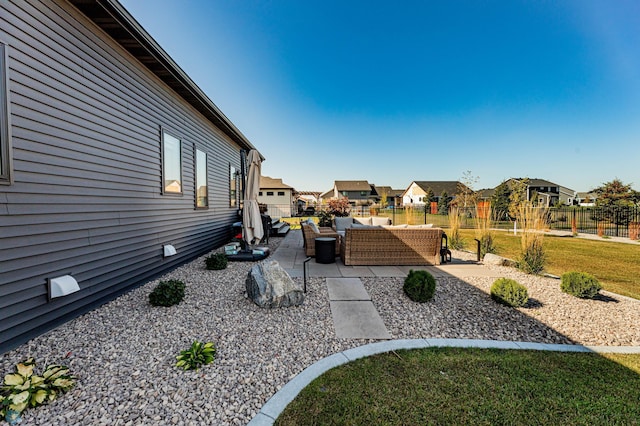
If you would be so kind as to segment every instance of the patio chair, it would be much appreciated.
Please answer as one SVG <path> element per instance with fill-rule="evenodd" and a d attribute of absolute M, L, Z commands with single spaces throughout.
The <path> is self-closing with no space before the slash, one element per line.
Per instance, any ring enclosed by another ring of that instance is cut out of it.
<path fill-rule="evenodd" d="M 303 234 L 303 243 L 306 256 L 315 256 L 315 238 L 328 237 L 336 238 L 336 255 L 340 255 L 340 235 L 331 228 L 329 227 L 317 227 L 317 225 L 306 222 L 301 222 L 301 227 Z"/>

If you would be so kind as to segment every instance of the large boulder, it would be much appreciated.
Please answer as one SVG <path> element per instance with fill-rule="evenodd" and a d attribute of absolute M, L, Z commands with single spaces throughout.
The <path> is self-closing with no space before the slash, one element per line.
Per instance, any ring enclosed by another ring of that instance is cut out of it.
<path fill-rule="evenodd" d="M 295 283 L 277 261 L 265 261 L 254 265 L 248 274 L 246 281 L 246 289 L 248 297 L 252 300 L 259 306 L 265 308 L 274 308 L 301 305 L 304 300 L 304 293 L 301 285 Z"/>
<path fill-rule="evenodd" d="M 510 259 L 491 253 L 486 253 L 483 259 L 483 264 L 488 264 L 500 266 L 516 266 L 516 262 L 514 260 Z"/>

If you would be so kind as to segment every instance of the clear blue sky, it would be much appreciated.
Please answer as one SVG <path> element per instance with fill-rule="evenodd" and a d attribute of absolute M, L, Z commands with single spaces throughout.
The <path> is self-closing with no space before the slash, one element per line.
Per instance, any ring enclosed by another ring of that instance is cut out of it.
<path fill-rule="evenodd" d="M 582 192 L 616 178 L 640 190 L 640 2 L 636 0 L 514 1 L 430 1 L 200 0 L 120 0 L 124 6 L 210 98 L 266 157 L 262 172 L 301 190 L 329 190 L 335 180 L 367 180 L 373 184 L 405 189 L 413 180 L 460 180 L 467 169 L 480 178 L 474 188 L 494 187 L 509 177 L 543 178 Z"/>

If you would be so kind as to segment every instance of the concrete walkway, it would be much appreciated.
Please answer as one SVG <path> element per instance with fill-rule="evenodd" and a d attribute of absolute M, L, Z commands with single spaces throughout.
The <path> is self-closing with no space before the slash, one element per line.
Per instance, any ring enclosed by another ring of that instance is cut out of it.
<path fill-rule="evenodd" d="M 328 289 L 330 305 L 336 336 L 340 338 L 388 339 L 392 338 L 385 326 L 361 280 L 357 278 L 326 278 L 326 284 Z"/>
<path fill-rule="evenodd" d="M 306 263 L 308 277 L 337 278 L 383 277 L 406 277 L 411 269 L 416 270 L 427 270 L 435 277 L 455 276 L 460 278 L 471 276 L 499 277 L 498 273 L 482 266 L 476 262 L 468 262 L 455 259 L 451 263 L 435 266 L 418 265 L 414 266 L 345 266 L 339 257 L 335 257 L 337 262 L 329 264 L 318 264 L 313 257 Z M 269 258 L 278 261 L 291 277 L 303 277 L 306 257 L 304 253 L 302 233 L 298 230 L 292 230 L 285 236 L 277 249 Z"/>

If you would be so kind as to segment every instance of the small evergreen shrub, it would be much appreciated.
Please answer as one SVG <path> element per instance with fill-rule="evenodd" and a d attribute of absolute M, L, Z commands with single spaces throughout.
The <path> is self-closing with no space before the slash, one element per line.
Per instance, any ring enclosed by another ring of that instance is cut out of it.
<path fill-rule="evenodd" d="M 568 272 L 562 275 L 560 286 L 562 291 L 571 295 L 581 298 L 587 298 L 591 299 L 595 297 L 602 288 L 598 280 L 593 276 L 587 273 L 574 272 Z"/>
<path fill-rule="evenodd" d="M 210 270 L 221 270 L 227 267 L 228 260 L 227 256 L 223 253 L 215 253 L 205 258 L 206 267 Z"/>
<path fill-rule="evenodd" d="M 149 301 L 154 306 L 171 306 L 180 303 L 184 297 L 185 293 L 185 285 L 182 281 L 176 280 L 171 280 L 167 281 L 161 281 L 149 295 Z"/>
<path fill-rule="evenodd" d="M 421 303 L 426 302 L 432 298 L 435 292 L 436 284 L 434 277 L 429 272 L 422 270 L 416 271 L 410 270 L 410 271 L 404 283 L 403 289 L 405 293 L 412 301 Z"/>
<path fill-rule="evenodd" d="M 524 248 L 518 260 L 518 267 L 524 272 L 528 274 L 539 274 L 543 271 L 546 260 L 546 255 L 544 251 L 541 238 L 540 240 L 532 240 L 526 248 Z"/>
<path fill-rule="evenodd" d="M 513 307 L 523 307 L 528 301 L 528 292 L 526 288 L 514 280 L 506 278 L 498 278 L 492 285 L 490 290 L 491 298 L 499 303 Z"/>

